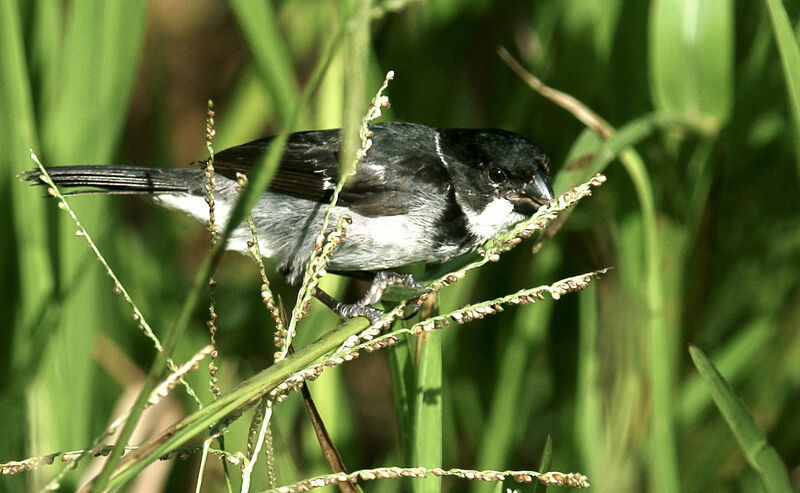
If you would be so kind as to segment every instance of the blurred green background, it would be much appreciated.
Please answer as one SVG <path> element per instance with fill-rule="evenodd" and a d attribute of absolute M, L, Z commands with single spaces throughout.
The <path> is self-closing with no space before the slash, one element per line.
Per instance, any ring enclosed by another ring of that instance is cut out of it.
<path fill-rule="evenodd" d="M 470 0 L 376 1 L 365 64 L 340 48 L 295 130 L 341 126 L 347 83 L 365 76 L 363 109 L 389 69 L 397 75 L 387 91 L 393 105 L 383 120 L 412 121 L 442 127 L 501 127 L 527 136 L 551 155 L 558 193 L 578 183 L 581 166 L 598 154 L 598 141 L 573 116 L 528 88 L 496 55 L 499 44 L 547 84 L 580 99 L 621 132 L 612 153 L 633 144 L 643 167 L 611 160 L 604 169 L 609 182 L 577 208 L 557 236 L 532 258 L 530 241 L 441 294 L 440 309 L 446 310 L 610 265 L 616 268 L 587 290 L 554 303 L 551 299 L 441 332 L 441 439 L 427 446 L 440 450 L 443 467 L 537 469 L 548 433 L 554 438 L 553 470 L 587 473 L 595 491 L 760 491 L 763 487 L 688 357 L 689 342 L 708 353 L 783 459 L 797 489 L 800 484 L 800 109 L 800 3 L 771 0 L 566 0 L 546 2 Z M 93 163 L 182 166 L 204 157 L 206 100 L 215 100 L 218 150 L 281 130 L 348 8 L 363 8 L 369 2 L 311 1 L 213 1 L 3 0 L 0 4 L 0 198 L 7 227 L 0 238 L 3 342 L 0 346 L 0 462 L 86 447 L 126 406 L 155 355 L 70 220 L 38 189 L 19 182 L 14 175 L 32 167 L 27 150 L 32 147 L 47 165 Z M 73 208 L 156 331 L 162 335 L 174 319 L 210 242 L 203 227 L 138 198 L 89 196 L 70 199 Z M 399 431 L 386 350 L 325 373 L 310 389 L 350 470 L 389 465 L 440 465 L 407 463 L 408 437 Z M 217 303 L 222 391 L 270 364 L 273 328 L 260 300 L 258 274 L 250 259 L 228 254 L 218 273 Z M 276 407 L 274 433 L 282 484 L 327 471 L 297 395 Z M 146 469 L 129 491 L 193 491 L 199 453 L 186 460 L 158 464 Z M 195 408 L 178 390 L 175 396 L 144 416 L 143 437 L 172 423 Z M 0 491 L 37 491 L 64 466 L 57 464 L 0 479 Z M 207 341 L 206 308 L 200 308 L 175 358 L 182 362 Z M 316 312 L 301 328 L 297 347 L 337 324 L 336 317 L 315 303 Z M 437 491 L 439 484 L 386 480 L 364 484 L 365 491 Z M 322 284 L 334 294 L 354 297 L 364 288 L 330 276 Z M 445 491 L 501 491 L 491 485 L 446 479 Z M 93 473 L 83 464 L 62 481 L 62 491 L 72 491 Z M 243 449 L 247 423 L 235 425 L 226 439 L 229 451 Z M 220 466 L 208 469 L 203 491 L 224 490 Z M 205 369 L 191 376 L 203 399 L 210 400 Z M 271 277 L 283 299 L 295 296 L 273 270 Z M 257 469 L 253 485 L 264 488 L 263 470 Z"/>

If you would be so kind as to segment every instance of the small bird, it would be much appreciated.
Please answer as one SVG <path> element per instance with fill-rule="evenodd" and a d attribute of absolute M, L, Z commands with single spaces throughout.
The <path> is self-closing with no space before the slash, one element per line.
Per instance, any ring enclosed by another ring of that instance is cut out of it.
<path fill-rule="evenodd" d="M 353 220 L 327 266 L 330 272 L 372 279 L 372 284 L 360 301 L 345 305 L 317 288 L 315 296 L 345 319 L 363 315 L 374 321 L 383 313 L 373 306 L 389 286 L 400 283 L 413 288 L 420 285 L 411 277 L 390 270 L 413 263 L 439 263 L 475 250 L 489 239 L 527 217 L 553 198 L 547 156 L 537 146 L 517 133 L 496 129 L 440 129 L 415 123 L 394 122 L 369 125 L 373 144 L 343 188 L 331 217 L 332 226 L 345 214 Z M 289 283 L 299 285 L 339 176 L 340 129 L 301 131 L 290 135 L 276 174 L 251 211 L 262 255 L 277 262 Z M 158 203 L 204 222 L 209 218 L 204 169 L 197 167 L 178 169 L 115 165 L 83 165 L 50 167 L 46 170 L 57 186 L 84 188 L 74 193 L 146 194 Z M 221 227 L 225 225 L 239 193 L 237 174 L 247 175 L 265 153 L 272 138 L 264 138 L 215 153 L 213 164 L 216 178 L 214 190 L 216 223 Z M 225 248 L 245 253 L 252 236 L 248 224 L 240 224 L 233 232 Z M 20 175 L 24 180 L 39 181 L 40 171 L 34 170 Z"/>

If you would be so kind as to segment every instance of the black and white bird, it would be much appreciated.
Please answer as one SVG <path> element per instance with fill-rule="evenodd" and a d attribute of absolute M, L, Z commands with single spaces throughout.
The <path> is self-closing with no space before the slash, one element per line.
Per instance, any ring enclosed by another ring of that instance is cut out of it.
<path fill-rule="evenodd" d="M 327 266 L 330 272 L 373 278 L 373 283 L 362 300 L 354 304 L 342 304 L 318 289 L 316 296 L 344 318 L 364 315 L 374 320 L 381 312 L 371 306 L 378 302 L 384 289 L 393 283 L 416 284 L 412 277 L 394 273 L 391 269 L 414 263 L 439 263 L 476 249 L 492 237 L 534 213 L 541 206 L 553 198 L 547 156 L 535 145 L 517 133 L 495 129 L 439 129 L 419 124 L 397 122 L 370 124 L 373 144 L 343 188 L 330 221 L 334 226 L 341 215 L 349 215 L 353 221 Z M 261 254 L 277 262 L 289 283 L 299 284 L 339 175 L 340 129 L 297 132 L 290 135 L 279 168 L 267 189 L 250 212 L 257 229 Z M 55 166 L 47 170 L 56 186 L 84 187 L 81 192 L 146 194 L 159 204 L 207 222 L 210 209 L 205 201 L 207 180 L 201 167 L 175 169 L 114 165 Z M 224 227 L 238 194 L 237 173 L 247 175 L 267 150 L 270 137 L 226 149 L 214 155 L 216 224 Z M 246 253 L 251 234 L 247 224 L 235 228 L 226 248 Z M 39 181 L 38 169 L 22 175 L 25 180 Z"/>

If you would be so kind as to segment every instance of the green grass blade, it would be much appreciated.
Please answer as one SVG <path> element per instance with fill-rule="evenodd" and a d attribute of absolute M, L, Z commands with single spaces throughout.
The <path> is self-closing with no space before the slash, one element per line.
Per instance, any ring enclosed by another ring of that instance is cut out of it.
<path fill-rule="evenodd" d="M 609 139 L 604 142 L 588 129 L 583 132 L 570 151 L 567 162 L 571 166 L 564 166 L 556 175 L 554 181 L 554 191 L 558 193 L 576 184 L 587 180 L 596 173 L 603 173 L 609 163 L 616 159 L 628 148 L 632 148 L 651 136 L 657 130 L 674 126 L 685 127 L 689 125 L 680 115 L 670 112 L 654 112 L 635 119 L 615 130 Z"/>
<path fill-rule="evenodd" d="M 363 331 L 370 323 L 364 318 L 353 319 L 326 333 L 320 338 L 240 384 L 236 389 L 222 396 L 204 408 L 200 409 L 142 445 L 135 452 L 128 454 L 115 472 L 107 486 L 112 489 L 120 487 L 135 477 L 144 467 L 185 443 L 199 433 L 206 431 L 213 425 L 243 406 L 254 403 L 284 380 L 338 347 L 349 337 Z"/>
<path fill-rule="evenodd" d="M 578 343 L 577 397 L 576 408 L 575 430 L 583 464 L 586 468 L 585 473 L 591 478 L 601 473 L 598 465 L 602 463 L 601 459 L 603 438 L 602 399 L 598 386 L 600 382 L 598 352 L 599 313 L 597 288 L 593 286 L 583 292 L 578 298 L 580 331 Z"/>
<path fill-rule="evenodd" d="M 273 111 L 274 106 L 263 85 L 256 75 L 254 70 L 248 70 L 243 74 L 231 93 L 227 103 L 228 107 L 216 125 L 215 148 L 224 149 L 259 138 Z"/>
<path fill-rule="evenodd" d="M 35 118 L 26 62 L 21 21 L 16 2 L 3 2 L 0 6 L 0 65 L 3 69 L 0 73 L 0 114 L 7 116 L 0 119 L 0 138 L 4 151 L 0 156 L 0 169 L 4 170 L 1 178 L 11 193 L 14 216 L 15 235 L 18 243 L 19 276 L 26 281 L 19 285 L 18 327 L 23 327 L 35 320 L 41 304 L 53 289 L 49 256 L 47 250 L 47 225 L 45 209 L 47 205 L 41 198 L 41 192 L 33 188 L 21 189 L 15 177 L 17 173 L 30 169 L 29 149 L 38 145 Z"/>
<path fill-rule="evenodd" d="M 761 360 L 769 355 L 772 350 L 771 345 L 774 341 L 770 328 L 775 326 L 776 321 L 769 316 L 755 321 L 730 337 L 724 346 L 716 350 L 712 355 L 718 369 L 727 376 L 727 380 L 736 383 L 749 375 L 751 369 L 757 366 Z M 693 375 L 686 380 L 682 387 L 678 408 L 678 418 L 682 426 L 687 426 L 700 420 L 702 415 L 712 403 L 701 375 Z"/>
<path fill-rule="evenodd" d="M 595 163 L 595 159 L 603 145 L 603 140 L 594 132 L 590 129 L 586 128 L 581 133 L 572 145 L 566 158 L 558 173 L 555 176 L 553 180 L 553 188 L 555 193 L 559 193 L 577 184 L 583 182 L 597 172 L 602 172 L 607 164 L 610 160 L 596 166 L 588 166 Z"/>
<path fill-rule="evenodd" d="M 677 328 L 669 324 L 665 311 L 665 294 L 661 254 L 653 188 L 647 169 L 639 156 L 631 147 L 621 152 L 620 160 L 631 178 L 639 200 L 644 230 L 643 242 L 645 257 L 645 290 L 648 310 L 649 352 L 649 375 L 652 388 L 651 447 L 651 490 L 667 492 L 679 491 L 679 477 L 673 418 L 672 394 L 674 387 L 675 358 L 674 351 L 677 335 Z"/>
<path fill-rule="evenodd" d="M 51 163 L 108 162 L 121 132 L 132 88 L 144 31 L 144 6 L 139 2 L 108 3 L 101 0 L 79 0 L 71 4 L 62 53 L 57 71 L 49 72 L 45 87 L 58 86 L 53 100 L 43 101 L 43 141 L 46 161 Z"/>
<path fill-rule="evenodd" d="M 26 415 L 24 382 L 28 382 L 39 351 L 39 340 L 34 329 L 40 326 L 46 308 L 53 305 L 52 261 L 48 249 L 48 237 L 47 202 L 41 199 L 41 191 L 30 187 L 21 187 L 14 175 L 29 168 L 29 148 L 39 145 L 23 37 L 23 29 L 17 2 L 6 1 L 0 3 L 0 110 L 0 145 L 4 151 L 0 155 L 0 189 L 6 209 L 6 230 L 0 246 L 5 257 L 0 274 L 9 288 L 0 306 L 5 314 L 6 330 L 6 342 L 8 346 L 11 372 L 1 379 L 5 389 L 0 395 L 0 411 L 7 426 L 0 452 L 4 458 L 18 457 L 26 452 Z M 8 490 L 24 490 L 24 478 L 3 479 Z"/>
<path fill-rule="evenodd" d="M 442 466 L 442 336 L 441 331 L 434 331 L 423 335 L 418 356 L 417 383 L 414 396 L 414 418 L 412 443 L 413 451 L 413 465 L 431 468 Z M 413 490 L 417 493 L 436 493 L 441 491 L 441 477 L 430 476 L 425 478 L 416 479 L 412 482 Z"/>
<path fill-rule="evenodd" d="M 416 369 L 413 360 L 411 345 L 415 339 L 408 335 L 402 342 L 389 348 L 389 363 L 391 378 L 393 399 L 398 422 L 398 429 L 401 453 L 404 466 L 409 467 L 413 466 L 412 440 L 413 432 L 413 413 L 412 404 L 413 386 L 416 381 Z M 404 322 L 395 321 L 396 325 Z"/>
<path fill-rule="evenodd" d="M 538 472 L 543 473 L 549 472 L 552 464 L 552 458 L 553 446 L 552 433 L 548 433 L 545 445 L 540 462 Z M 533 493 L 544 492 L 546 491 L 547 487 L 538 481 L 534 481 L 532 491 Z"/>
<path fill-rule="evenodd" d="M 787 470 L 781 459 L 773 447 L 768 444 L 765 436 L 759 429 L 751 415 L 710 360 L 701 350 L 694 346 L 690 346 L 689 351 L 695 366 L 703 378 L 717 406 L 740 445 L 746 456 L 749 463 L 758 473 L 767 492 L 772 493 L 788 493 L 792 491 Z"/>
<path fill-rule="evenodd" d="M 265 88 L 269 93 L 279 118 L 285 127 L 292 117 L 294 106 L 300 94 L 299 85 L 293 74 L 294 70 L 286 43 L 278 25 L 271 1 L 232 0 L 230 4 L 249 46 L 254 59 L 255 66 Z"/>
<path fill-rule="evenodd" d="M 651 92 L 657 109 L 679 113 L 687 120 L 714 133 L 725 124 L 731 113 L 733 97 L 734 21 L 732 1 L 686 0 L 661 0 L 652 4 L 650 11 L 649 60 L 650 68 Z"/>
<path fill-rule="evenodd" d="M 647 300 L 650 362 L 649 375 L 652 388 L 651 447 L 652 491 L 677 491 L 679 487 L 679 477 L 677 461 L 677 451 L 673 421 L 672 396 L 674 381 L 675 356 L 674 351 L 677 328 L 669 324 L 665 312 L 665 293 L 662 273 L 659 237 L 653 188 L 647 169 L 633 146 L 648 136 L 656 129 L 673 121 L 674 115 L 670 113 L 655 113 L 634 120 L 614 133 L 599 150 L 593 160 L 583 172 L 588 173 L 603 169 L 617 155 L 633 182 L 639 202 L 644 228 L 643 246 L 645 255 L 645 277 L 643 289 Z"/>
<path fill-rule="evenodd" d="M 369 14 L 370 0 L 349 0 L 343 3 L 348 12 L 352 12 L 350 24 L 347 31 L 344 43 L 344 51 L 346 63 L 344 68 L 345 78 L 345 98 L 343 112 L 343 132 L 340 152 L 341 158 L 339 165 L 340 177 L 350 173 L 354 161 L 349 157 L 354 155 L 360 144 L 359 130 L 363 114 L 363 108 L 366 101 L 366 87 L 369 47 Z"/>
<path fill-rule="evenodd" d="M 68 6 L 57 2 L 36 2 L 33 14 L 32 24 L 30 30 L 31 38 L 28 51 L 30 63 L 31 85 L 38 88 L 39 93 L 45 93 L 49 91 L 52 100 L 54 96 L 53 92 L 58 91 L 58 85 L 53 82 L 58 79 L 52 75 L 58 70 L 64 33 L 63 24 L 64 12 Z M 41 100 L 48 97 L 41 94 L 36 97 Z M 44 86 L 46 82 L 49 87 L 39 88 L 37 82 Z"/>
<path fill-rule="evenodd" d="M 789 105 L 793 119 L 795 132 L 794 137 L 798 171 L 800 174 L 800 47 L 796 38 L 786 11 L 781 0 L 765 0 L 770 16 L 782 63 L 788 93 Z"/>
<path fill-rule="evenodd" d="M 140 2 L 111 3 L 95 0 L 78 0 L 69 4 L 63 36 L 59 28 L 52 34 L 36 33 L 35 38 L 39 51 L 34 53 L 39 85 L 32 83 L 32 90 L 43 88 L 38 93 L 42 125 L 40 153 L 53 157 L 50 163 L 109 162 L 120 136 L 132 87 L 144 30 L 144 5 Z M 39 340 L 41 357 L 36 370 L 36 379 L 28 388 L 31 443 L 34 450 L 55 450 L 91 442 L 92 424 L 90 420 L 75 420 L 73 416 L 92 416 L 95 406 L 104 399 L 94 399 L 93 386 L 96 369 L 91 356 L 92 343 L 96 328 L 101 326 L 110 311 L 101 294 L 111 295 L 111 288 L 98 269 L 87 268 L 86 260 L 91 255 L 80 242 L 74 241 L 71 225 L 61 230 L 52 224 L 50 230 L 58 234 L 57 249 L 61 255 L 58 264 L 46 277 L 64 281 L 65 295 L 94 302 L 65 304 L 57 320 L 50 320 L 51 334 Z M 101 223 L 104 199 L 93 197 L 83 202 L 87 210 L 82 216 L 90 223 Z M 38 28 L 52 28 L 59 23 L 58 10 L 42 5 L 36 11 Z M 52 202 L 42 201 L 40 190 L 30 194 L 43 207 L 52 207 Z M 30 225 L 34 207 L 26 210 L 25 224 Z M 40 241 L 27 243 L 26 249 L 48 244 Z M 25 146 L 39 147 L 30 140 Z"/>

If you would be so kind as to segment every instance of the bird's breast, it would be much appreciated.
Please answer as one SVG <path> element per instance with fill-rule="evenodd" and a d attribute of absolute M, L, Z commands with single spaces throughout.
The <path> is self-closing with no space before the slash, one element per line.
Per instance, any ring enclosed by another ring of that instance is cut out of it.
<path fill-rule="evenodd" d="M 443 244 L 439 239 L 442 211 L 419 208 L 406 214 L 371 217 L 350 213 L 353 221 L 347 230 L 345 239 L 331 258 L 331 270 L 376 270 L 387 269 L 420 262 L 431 263 L 444 261 L 463 252 L 463 248 L 455 244 Z"/>

